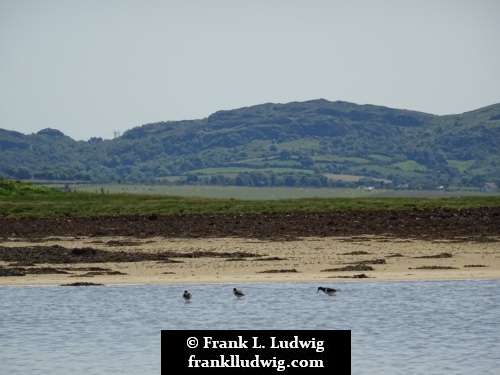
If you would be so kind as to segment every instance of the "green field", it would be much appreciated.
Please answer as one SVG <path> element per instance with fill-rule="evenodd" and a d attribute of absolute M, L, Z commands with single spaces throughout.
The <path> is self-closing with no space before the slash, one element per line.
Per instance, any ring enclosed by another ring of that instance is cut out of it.
<path fill-rule="evenodd" d="M 295 168 L 259 168 L 237 167 L 222 167 L 218 168 L 207 168 L 195 170 L 189 173 L 200 175 L 229 174 L 245 173 L 258 172 L 262 173 L 266 173 L 270 172 L 278 174 L 283 173 L 296 173 L 299 171 L 302 173 L 311 174 L 315 173 L 311 170 L 305 169 L 298 170 Z"/>
<path fill-rule="evenodd" d="M 353 188 L 303 188 L 281 187 L 253 187 L 198 185 L 154 185 L 132 184 L 116 184 L 70 184 L 65 186 L 71 190 L 78 192 L 121 194 L 131 194 L 164 195 L 190 197 L 251 200 L 272 200 L 314 198 L 431 198 L 446 198 L 470 196 L 481 196 L 485 197 L 495 195 L 481 193 L 477 190 L 400 190 Z M 357 176 L 345 175 L 331 175 L 333 179 L 353 180 Z M 50 186 L 60 189 L 64 189 L 65 184 L 51 184 Z"/>
<path fill-rule="evenodd" d="M 500 207 L 500 195 L 467 196 L 447 197 L 438 195 L 446 192 L 437 191 L 432 194 L 421 192 L 423 196 L 405 197 L 407 191 L 391 192 L 390 197 L 360 189 L 336 191 L 332 189 L 295 189 L 233 188 L 220 188 L 219 193 L 227 197 L 209 197 L 217 192 L 215 187 L 191 186 L 192 190 L 188 192 L 186 187 L 161 187 L 130 185 L 86 186 L 91 192 L 83 192 L 75 186 L 66 192 L 42 186 L 4 180 L 0 180 L 0 217 L 33 217 L 78 216 L 84 217 L 110 215 L 152 214 L 227 213 L 294 212 L 320 212 L 346 210 L 398 210 L 442 208 L 459 209 L 474 207 Z M 234 189 L 234 195 L 246 196 L 246 199 L 229 197 L 230 189 Z M 257 191 L 267 196 L 258 198 Z M 314 193 L 317 195 L 309 197 L 303 196 Z M 320 197 L 321 192 L 326 195 Z M 401 194 L 398 198 L 395 193 Z"/>

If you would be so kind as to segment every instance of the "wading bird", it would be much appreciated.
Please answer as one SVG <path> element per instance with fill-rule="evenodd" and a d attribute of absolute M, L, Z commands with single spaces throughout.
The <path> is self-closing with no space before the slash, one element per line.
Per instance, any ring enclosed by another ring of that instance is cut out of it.
<path fill-rule="evenodd" d="M 240 290 L 236 289 L 238 288 L 233 288 L 233 292 L 235 296 L 239 299 L 244 296 L 244 293 Z"/>
<path fill-rule="evenodd" d="M 332 288 L 318 287 L 317 294 L 319 291 L 323 291 L 326 294 L 330 295 L 330 296 L 335 294 L 337 291 L 337 290 Z"/>

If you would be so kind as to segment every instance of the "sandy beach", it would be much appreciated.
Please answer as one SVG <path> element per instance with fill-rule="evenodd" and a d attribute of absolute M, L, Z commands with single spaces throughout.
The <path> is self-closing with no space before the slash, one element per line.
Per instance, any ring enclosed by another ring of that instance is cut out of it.
<path fill-rule="evenodd" d="M 365 281 L 456 279 L 500 279 L 500 255 L 498 238 L 481 238 L 421 240 L 408 238 L 400 239 L 389 236 L 373 236 L 366 235 L 343 237 L 307 237 L 288 240 L 268 240 L 235 237 L 175 238 L 153 237 L 149 238 L 121 237 L 48 237 L 34 241 L 20 238 L 4 238 L 0 243 L 4 255 L 16 250 L 42 253 L 67 252 L 75 261 L 53 259 L 46 263 L 30 264 L 22 261 L 22 257 L 16 262 L 5 260 L 0 261 L 0 286 L 29 285 L 58 285 L 78 283 L 89 283 L 109 285 L 130 284 L 244 283 L 273 282 L 316 282 L 320 285 L 330 285 L 348 281 L 367 282 Z M 17 276 L 10 276 L 5 270 L 18 270 Z M 92 254 L 100 259 L 91 258 L 88 264 L 85 258 Z M 151 260 L 141 260 L 142 256 L 151 256 Z M 133 256 L 130 262 L 125 255 Z"/>

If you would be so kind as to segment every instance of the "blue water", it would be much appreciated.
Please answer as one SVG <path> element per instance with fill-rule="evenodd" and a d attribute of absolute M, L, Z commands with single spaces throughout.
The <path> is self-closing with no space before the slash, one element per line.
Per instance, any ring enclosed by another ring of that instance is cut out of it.
<path fill-rule="evenodd" d="M 161 342 L 160 333 L 162 329 L 304 329 L 323 330 L 348 329 L 352 331 L 352 374 L 498 374 L 500 366 L 500 280 L 475 280 L 471 281 L 368 282 L 353 282 L 322 285 L 341 288 L 335 297 L 316 292 L 317 283 L 237 284 L 247 295 L 239 301 L 232 294 L 233 284 L 201 285 L 140 285 L 93 287 L 0 287 L 0 374 L 159 374 L 161 363 Z M 191 302 L 185 304 L 181 294 L 186 288 L 194 295 Z"/>

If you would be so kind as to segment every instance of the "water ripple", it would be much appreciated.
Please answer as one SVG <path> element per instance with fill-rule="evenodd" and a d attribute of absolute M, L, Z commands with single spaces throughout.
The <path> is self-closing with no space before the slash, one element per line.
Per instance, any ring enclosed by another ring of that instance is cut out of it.
<path fill-rule="evenodd" d="M 460 373 L 495 374 L 500 364 L 500 312 L 499 281 L 492 280 L 444 281 L 344 283 L 335 297 L 316 292 L 318 285 L 310 283 L 244 284 L 235 286 L 244 290 L 245 296 L 238 301 L 232 293 L 233 284 L 204 285 L 140 285 L 97 287 L 1 287 L 2 307 L 0 311 L 0 373 L 19 374 L 110 374 L 158 374 L 160 367 L 160 330 L 165 329 L 224 329 L 277 330 L 302 329 L 323 330 L 348 329 L 352 330 L 352 374 L 456 374 Z M 190 303 L 185 303 L 181 295 L 186 288 L 194 295 Z"/>

